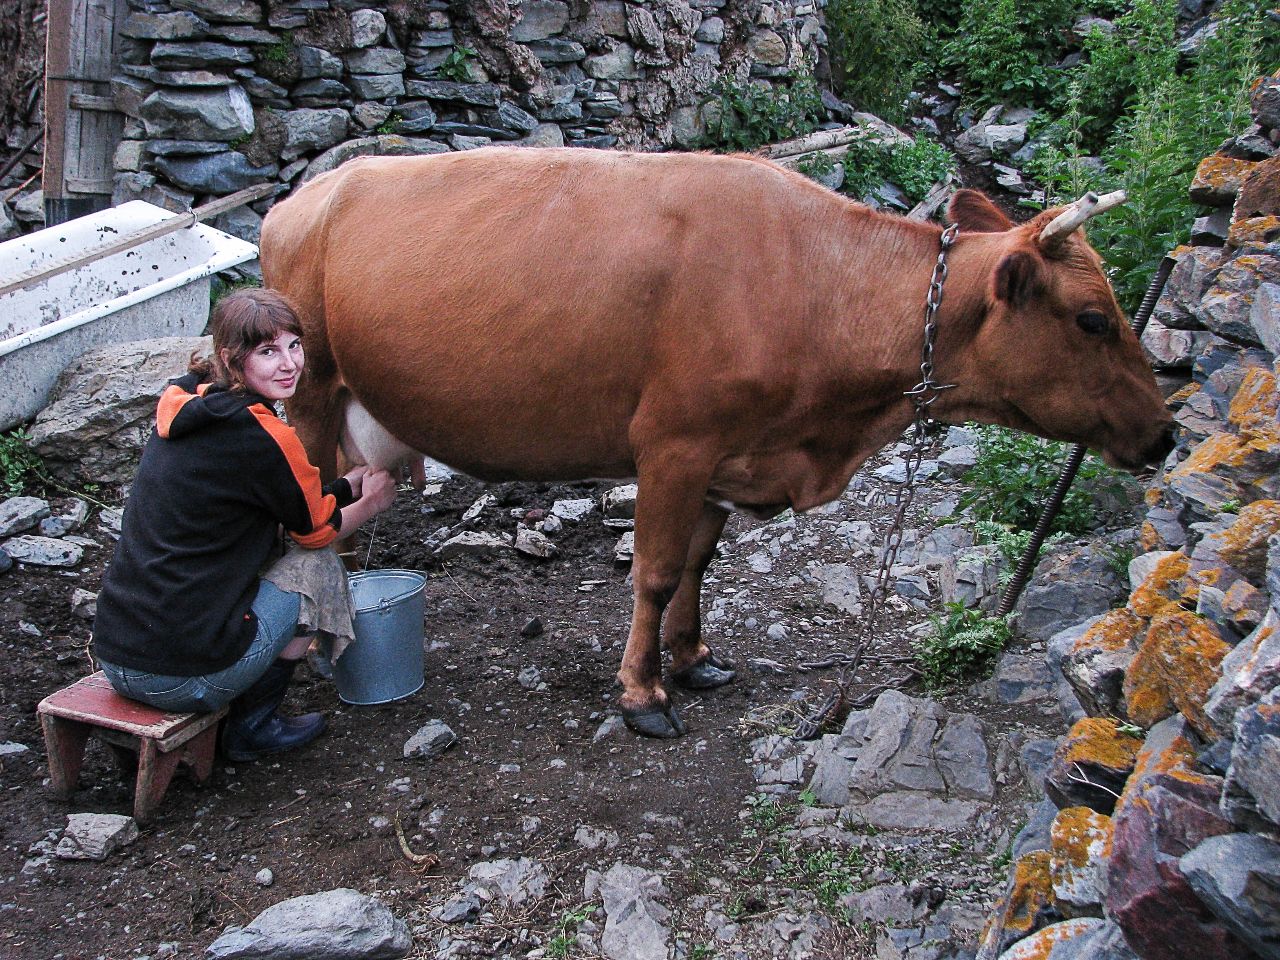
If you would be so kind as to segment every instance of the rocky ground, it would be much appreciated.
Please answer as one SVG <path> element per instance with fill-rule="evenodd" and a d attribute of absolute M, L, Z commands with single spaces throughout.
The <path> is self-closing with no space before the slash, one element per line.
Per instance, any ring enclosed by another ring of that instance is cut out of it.
<path fill-rule="evenodd" d="M 622 728 L 611 706 L 630 607 L 628 568 L 614 557 L 623 530 L 605 525 L 598 501 L 608 486 L 483 485 L 458 477 L 433 481 L 422 498 L 408 489 L 374 532 L 370 566 L 427 571 L 426 684 L 407 700 L 375 708 L 343 705 L 329 682 L 309 672 L 290 696 L 289 707 L 328 710 L 331 730 L 312 747 L 272 762 L 219 764 L 203 789 L 181 778 L 137 838 L 100 861 L 62 860 L 54 851 L 72 813 L 130 814 L 131 796 L 106 750 L 92 744 L 79 791 L 69 803 L 52 796 L 35 706 L 42 697 L 87 672 L 89 624 L 72 594 L 95 589 L 111 545 L 110 516 L 93 515 L 80 533 L 95 543 L 70 570 L 20 564 L 0 578 L 0 741 L 7 741 L 0 806 L 0 954 L 17 959 L 197 956 L 225 930 L 288 898 L 346 887 L 377 896 L 413 933 L 412 956 L 587 956 L 768 957 L 970 957 L 986 910 L 1000 890 L 1014 837 L 1038 796 L 1031 782 L 1063 727 L 1056 696 L 1041 672 L 1043 643 L 1026 641 L 1006 661 L 1000 680 L 940 696 L 936 708 L 892 693 L 821 740 L 802 744 L 787 736 L 839 673 L 825 663 L 850 648 L 901 466 L 901 446 L 865 466 L 841 500 L 810 514 L 760 524 L 733 517 L 703 600 L 709 640 L 738 663 L 737 682 L 716 691 L 674 695 L 690 733 L 677 741 L 641 740 Z M 954 554 L 964 535 L 928 536 L 951 512 L 961 491 L 946 462 L 966 459 L 960 436 L 916 497 L 891 605 L 874 635 L 856 688 L 869 706 L 881 688 L 922 696 L 909 657 L 943 589 L 958 590 Z M 435 551 L 486 493 L 472 532 L 512 536 L 519 523 L 547 528 L 556 556 L 541 560 L 492 543 L 465 552 Z M 432 720 L 452 728 L 457 744 L 434 758 L 406 757 L 406 742 Z M 584 499 L 595 504 L 581 520 L 547 521 L 556 502 Z"/>

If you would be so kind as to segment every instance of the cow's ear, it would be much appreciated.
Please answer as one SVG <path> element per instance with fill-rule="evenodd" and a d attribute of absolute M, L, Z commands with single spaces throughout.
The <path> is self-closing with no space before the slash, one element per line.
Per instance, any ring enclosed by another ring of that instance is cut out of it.
<path fill-rule="evenodd" d="M 1025 251 L 1018 251 L 1006 255 L 997 266 L 994 276 L 994 290 L 996 298 L 1013 307 L 1022 307 L 1041 291 L 1042 286 L 1041 265 L 1039 258 Z"/>
<path fill-rule="evenodd" d="M 959 225 L 962 230 L 977 232 L 1001 232 L 1011 229 L 1015 224 L 981 192 L 967 188 L 956 191 L 949 204 L 948 211 L 948 220 Z"/>

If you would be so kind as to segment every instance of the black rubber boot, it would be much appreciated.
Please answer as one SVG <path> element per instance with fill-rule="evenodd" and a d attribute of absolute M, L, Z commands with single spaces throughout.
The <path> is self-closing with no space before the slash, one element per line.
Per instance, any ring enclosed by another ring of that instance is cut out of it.
<path fill-rule="evenodd" d="M 321 713 L 310 713 L 291 718 L 279 716 L 276 712 L 288 689 L 297 661 L 276 659 L 259 680 L 232 703 L 222 734 L 222 751 L 228 759 L 239 762 L 255 760 L 260 757 L 285 751 L 307 744 L 320 735 L 328 724 Z"/>

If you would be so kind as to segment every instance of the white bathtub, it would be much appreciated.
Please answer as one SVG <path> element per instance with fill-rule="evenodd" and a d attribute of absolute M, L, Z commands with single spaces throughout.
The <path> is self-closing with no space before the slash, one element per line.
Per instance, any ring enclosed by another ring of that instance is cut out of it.
<path fill-rule="evenodd" d="M 86 351 L 108 344 L 166 336 L 190 336 L 202 333 L 208 321 L 210 275 L 257 257 L 256 246 L 205 225 L 196 224 L 0 297 L 0 431 L 32 418 L 46 403 L 61 370 Z M 131 202 L 0 244 L 0 283 L 90 249 L 176 215 L 144 201 Z"/>

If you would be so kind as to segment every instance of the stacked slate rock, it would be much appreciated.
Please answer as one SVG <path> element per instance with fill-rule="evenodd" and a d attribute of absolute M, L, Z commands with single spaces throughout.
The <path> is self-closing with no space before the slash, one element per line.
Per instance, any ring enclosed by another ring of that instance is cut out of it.
<path fill-rule="evenodd" d="M 1280 957 L 1280 619 L 1280 393 L 1276 390 L 1280 279 L 1280 158 L 1272 152 L 1280 137 L 1280 74 L 1259 81 L 1253 96 L 1254 126 L 1202 163 L 1191 192 L 1216 210 L 1197 223 L 1195 245 L 1175 250 L 1176 268 L 1155 313 L 1163 325 L 1144 342 L 1166 369 L 1189 372 L 1190 381 L 1172 395 L 1181 439 L 1148 495 L 1141 554 L 1130 567 L 1131 592 L 1126 604 L 1053 638 L 1050 654 L 1087 713 L 1059 743 L 1044 783 L 1055 808 L 1048 848 L 1017 857 L 1007 890 L 988 926 L 978 957 L 986 960 L 1044 956 L 1226 960 Z M 1175 338 L 1185 334 L 1184 355 L 1160 354 Z"/>
<path fill-rule="evenodd" d="M 250 0 L 130 0 L 121 63 L 111 85 L 116 105 L 129 119 L 117 152 L 115 204 L 139 197 L 175 210 L 264 181 L 295 186 L 357 155 L 412 155 L 469 149 L 492 143 L 642 148 L 698 145 L 705 130 L 704 112 L 719 103 L 713 89 L 723 75 L 739 81 L 784 82 L 816 63 L 825 37 L 812 0 L 712 0 L 570 3 L 560 0 L 490 3 L 476 7 L 433 0 L 408 5 L 382 0 L 294 0 L 269 4 Z M 241 211 L 235 233 L 255 239 L 256 225 Z"/>

